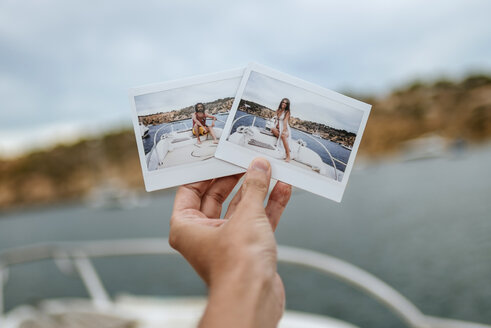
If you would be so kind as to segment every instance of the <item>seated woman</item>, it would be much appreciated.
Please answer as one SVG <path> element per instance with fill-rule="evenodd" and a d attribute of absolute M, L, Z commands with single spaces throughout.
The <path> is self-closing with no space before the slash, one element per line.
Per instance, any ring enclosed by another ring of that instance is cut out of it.
<path fill-rule="evenodd" d="M 289 124 L 290 114 L 290 102 L 288 98 L 283 98 L 280 103 L 276 112 L 277 124 L 275 128 L 271 129 L 272 133 L 277 137 L 279 142 L 281 141 L 284 147 L 286 156 L 285 161 L 289 163 L 291 159 L 290 154 L 289 142 L 290 138 L 290 128 Z"/>
<path fill-rule="evenodd" d="M 205 112 L 205 108 L 203 103 L 197 103 L 195 106 L 195 113 L 192 114 L 193 127 L 192 129 L 193 133 L 197 138 L 197 144 L 201 144 L 200 135 L 207 135 L 209 132 L 213 138 L 215 144 L 219 143 L 218 142 L 215 133 L 213 129 L 214 125 L 215 125 L 216 117 Z M 212 124 L 210 127 L 206 125 L 206 118 L 212 118 L 213 120 Z"/>

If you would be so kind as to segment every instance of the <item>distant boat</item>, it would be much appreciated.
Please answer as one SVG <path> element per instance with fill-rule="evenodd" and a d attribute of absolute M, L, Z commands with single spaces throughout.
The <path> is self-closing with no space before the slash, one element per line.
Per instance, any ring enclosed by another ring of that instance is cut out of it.
<path fill-rule="evenodd" d="M 404 160 L 407 161 L 418 160 L 432 158 L 436 158 L 445 156 L 447 152 L 447 140 L 441 136 L 437 134 L 427 134 L 417 138 L 407 141 L 403 144 L 402 149 L 403 153 L 402 154 Z"/>
<path fill-rule="evenodd" d="M 321 138 L 321 136 L 318 129 L 313 133 L 312 134 L 313 137 Z"/>
<path fill-rule="evenodd" d="M 139 123 L 140 132 L 142 139 L 147 138 L 149 135 L 149 128 L 143 124 L 141 123 Z"/>
<path fill-rule="evenodd" d="M 352 147 L 344 145 L 345 144 L 341 144 L 342 147 L 350 151 L 352 151 Z"/>

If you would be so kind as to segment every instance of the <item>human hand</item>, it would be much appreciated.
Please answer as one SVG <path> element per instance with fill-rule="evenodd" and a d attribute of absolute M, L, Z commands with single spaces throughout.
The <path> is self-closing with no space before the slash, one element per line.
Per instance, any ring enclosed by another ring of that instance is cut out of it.
<path fill-rule="evenodd" d="M 189 262 L 210 288 L 209 302 L 201 323 L 201 327 L 275 327 L 282 315 L 285 301 L 283 285 L 276 269 L 277 255 L 274 231 L 291 195 L 291 186 L 279 181 L 272 191 L 265 208 L 263 202 L 268 192 L 271 173 L 271 167 L 265 159 L 255 159 L 248 170 L 243 184 L 231 202 L 223 219 L 219 219 L 223 203 L 241 177 L 237 175 L 181 186 L 176 194 L 169 238 L 171 246 L 178 250 Z"/>

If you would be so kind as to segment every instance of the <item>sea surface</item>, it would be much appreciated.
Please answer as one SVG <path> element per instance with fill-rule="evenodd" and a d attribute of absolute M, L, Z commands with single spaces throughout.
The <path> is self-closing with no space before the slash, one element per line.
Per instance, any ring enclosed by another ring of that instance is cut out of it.
<path fill-rule="evenodd" d="M 385 281 L 416 305 L 423 313 L 434 316 L 491 324 L 491 177 L 488 172 L 491 161 L 491 145 L 437 158 L 407 162 L 392 159 L 373 162 L 356 161 L 343 201 L 339 204 L 304 191 L 295 189 L 291 200 L 280 222 L 276 235 L 278 243 L 322 252 L 351 263 Z M 167 237 L 175 188 L 164 192 L 147 194 L 149 198 L 138 207 L 125 209 L 119 207 L 95 208 L 83 203 L 15 211 L 0 214 L 0 250 L 42 242 L 120 239 L 124 238 Z M 339 318 L 363 327 L 405 327 L 404 323 L 383 306 L 362 292 L 321 273 L 287 264 L 279 264 L 279 272 L 285 283 L 288 309 L 312 312 Z M 180 257 L 139 256 L 95 260 L 94 264 L 111 296 L 122 293 L 165 296 L 206 295 L 206 288 L 191 268 Z M 11 309 L 23 303 L 35 304 L 46 298 L 88 296 L 77 276 L 63 276 L 51 260 L 12 267 L 5 288 L 6 308 Z"/>

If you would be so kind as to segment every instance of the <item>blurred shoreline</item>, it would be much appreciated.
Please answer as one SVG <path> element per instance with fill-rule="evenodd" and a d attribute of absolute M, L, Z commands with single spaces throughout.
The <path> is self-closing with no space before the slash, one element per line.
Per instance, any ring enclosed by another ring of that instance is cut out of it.
<path fill-rule="evenodd" d="M 364 97 L 354 97 L 373 105 L 372 109 L 360 147 L 355 167 L 361 163 L 375 162 L 392 157 L 407 157 L 408 153 L 414 158 L 437 155 L 444 152 L 487 143 L 491 136 L 491 77 L 479 75 L 469 77 L 459 82 L 442 80 L 427 84 L 418 82 L 380 98 Z M 104 135 L 80 140 L 74 143 L 36 151 L 11 159 L 0 159 L 0 211 L 9 210 L 27 206 L 51 204 L 94 198 L 97 193 L 108 193 L 110 198 L 119 193 L 124 197 L 145 192 L 133 128 L 108 132 Z"/>

